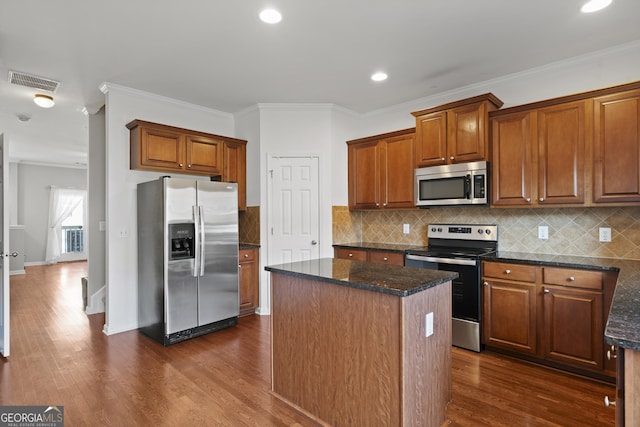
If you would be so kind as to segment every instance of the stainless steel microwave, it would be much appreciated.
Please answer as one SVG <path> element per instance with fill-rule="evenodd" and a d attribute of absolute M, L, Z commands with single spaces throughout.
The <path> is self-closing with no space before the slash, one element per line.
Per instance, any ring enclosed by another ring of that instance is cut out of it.
<path fill-rule="evenodd" d="M 456 205 L 488 205 L 488 166 L 486 161 L 473 162 L 421 168 L 415 169 L 415 194 L 416 206 L 421 207 Z"/>

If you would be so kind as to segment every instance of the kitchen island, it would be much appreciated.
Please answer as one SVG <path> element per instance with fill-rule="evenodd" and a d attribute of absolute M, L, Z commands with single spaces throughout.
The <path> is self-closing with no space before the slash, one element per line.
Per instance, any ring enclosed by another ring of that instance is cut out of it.
<path fill-rule="evenodd" d="M 458 274 L 444 271 L 417 269 L 330 258 L 264 267 L 271 272 L 271 318 L 272 390 L 275 395 L 319 422 L 335 426 L 438 426 L 446 422 L 446 406 L 451 396 L 451 282 Z"/>

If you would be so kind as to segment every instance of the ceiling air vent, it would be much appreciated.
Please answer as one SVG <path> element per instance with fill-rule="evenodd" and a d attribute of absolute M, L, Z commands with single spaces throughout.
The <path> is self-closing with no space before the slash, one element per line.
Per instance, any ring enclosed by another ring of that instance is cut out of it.
<path fill-rule="evenodd" d="M 45 78 L 44 78 L 29 74 L 15 71 L 9 71 L 9 81 L 10 83 L 47 91 L 55 93 L 59 86 L 60 82 Z"/>

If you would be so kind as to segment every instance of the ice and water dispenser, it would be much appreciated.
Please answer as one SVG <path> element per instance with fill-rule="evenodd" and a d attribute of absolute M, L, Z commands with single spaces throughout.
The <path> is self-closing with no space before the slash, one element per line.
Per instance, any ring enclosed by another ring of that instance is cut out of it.
<path fill-rule="evenodd" d="M 169 224 L 169 240 L 170 246 L 169 260 L 175 260 L 195 258 L 195 241 L 194 243 L 195 228 L 193 223 L 178 223 L 176 224 Z"/>

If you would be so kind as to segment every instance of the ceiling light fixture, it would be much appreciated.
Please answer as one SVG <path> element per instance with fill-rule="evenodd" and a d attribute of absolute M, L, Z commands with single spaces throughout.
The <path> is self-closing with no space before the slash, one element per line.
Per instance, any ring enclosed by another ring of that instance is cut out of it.
<path fill-rule="evenodd" d="M 371 80 L 378 82 L 380 82 L 386 80 L 388 76 L 387 75 L 386 73 L 382 72 L 376 72 L 371 76 Z"/>
<path fill-rule="evenodd" d="M 590 13 L 598 11 L 603 9 L 611 4 L 612 0 L 590 0 L 581 7 L 581 12 L 586 13 Z"/>
<path fill-rule="evenodd" d="M 281 13 L 276 10 L 272 9 L 266 9 L 262 11 L 261 11 L 259 15 L 260 19 L 264 22 L 266 23 L 273 24 L 279 23 L 282 19 L 282 17 Z"/>
<path fill-rule="evenodd" d="M 55 103 L 52 97 L 48 95 L 40 94 L 36 94 L 34 98 L 34 102 L 39 106 L 43 108 L 49 108 L 54 107 Z"/>

